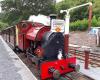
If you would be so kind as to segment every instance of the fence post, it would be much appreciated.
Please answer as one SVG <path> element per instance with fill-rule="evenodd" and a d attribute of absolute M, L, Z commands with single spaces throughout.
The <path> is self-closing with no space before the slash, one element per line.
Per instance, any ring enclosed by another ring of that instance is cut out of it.
<path fill-rule="evenodd" d="M 89 69 L 89 58 L 90 50 L 86 50 L 84 51 L 85 53 L 85 67 L 84 65 L 85 69 Z"/>
<path fill-rule="evenodd" d="M 74 49 L 74 53 L 73 51 L 75 58 L 76 56 L 76 49 Z"/>
<path fill-rule="evenodd" d="M 14 36 L 14 47 L 16 47 L 16 30 L 15 26 L 13 26 Z"/>
<path fill-rule="evenodd" d="M 96 38 L 97 36 L 96 43 L 99 48 L 100 46 L 100 28 L 98 28 L 98 32 Z"/>
<path fill-rule="evenodd" d="M 0 35 L 2 35 L 2 32 L 0 30 Z"/>
<path fill-rule="evenodd" d="M 8 41 L 7 38 L 7 30 L 5 30 L 6 34 L 6 43 Z"/>
<path fill-rule="evenodd" d="M 10 27 L 9 29 L 9 43 L 10 41 Z"/>

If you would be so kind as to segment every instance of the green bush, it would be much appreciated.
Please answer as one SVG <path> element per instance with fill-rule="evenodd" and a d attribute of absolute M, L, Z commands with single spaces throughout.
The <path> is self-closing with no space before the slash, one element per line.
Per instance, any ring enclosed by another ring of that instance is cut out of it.
<path fill-rule="evenodd" d="M 100 27 L 100 18 L 99 16 L 97 23 L 97 27 Z"/>
<path fill-rule="evenodd" d="M 84 19 L 82 20 L 78 20 L 74 22 L 71 22 L 70 25 L 70 31 L 84 31 L 88 29 L 88 19 Z M 94 15 L 92 19 L 91 27 L 100 27 L 100 17 L 98 18 L 97 19 Z"/>
<path fill-rule="evenodd" d="M 98 20 L 97 25 L 96 27 L 100 27 L 100 20 L 99 22 Z"/>
<path fill-rule="evenodd" d="M 88 20 L 86 19 L 82 20 L 78 20 L 74 22 L 73 21 L 70 25 L 70 30 L 73 31 L 83 31 L 87 30 L 88 26 Z"/>
<path fill-rule="evenodd" d="M 98 21 L 95 16 L 93 16 L 92 21 L 92 26 L 94 27 L 98 26 L 97 23 L 98 25 Z"/>
<path fill-rule="evenodd" d="M 8 26 L 8 24 L 3 22 L 0 22 L 0 30 L 2 30 Z"/>

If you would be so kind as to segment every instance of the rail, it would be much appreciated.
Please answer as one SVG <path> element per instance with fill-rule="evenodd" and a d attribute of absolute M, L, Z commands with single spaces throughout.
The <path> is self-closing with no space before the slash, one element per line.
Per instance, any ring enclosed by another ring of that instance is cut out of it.
<path fill-rule="evenodd" d="M 72 56 L 73 55 L 77 57 L 77 59 L 84 61 L 85 65 L 84 66 L 85 69 L 88 69 L 89 68 L 89 64 L 91 64 L 91 66 L 96 67 L 94 66 L 99 67 L 100 67 L 100 54 L 91 52 L 87 49 L 88 50 L 81 50 L 77 48 L 71 46 L 71 48 L 69 45 L 69 54 L 70 52 Z"/>

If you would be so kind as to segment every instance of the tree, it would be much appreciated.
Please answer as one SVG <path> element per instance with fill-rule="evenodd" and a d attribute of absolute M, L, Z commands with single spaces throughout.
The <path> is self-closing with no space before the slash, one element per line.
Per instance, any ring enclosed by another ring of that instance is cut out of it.
<path fill-rule="evenodd" d="M 71 14 L 72 18 L 71 21 L 76 21 L 77 19 L 82 20 L 85 18 L 88 18 L 89 8 L 88 6 L 84 6 L 86 7 L 82 7 L 73 11 Z M 94 3 L 94 0 L 76 0 L 78 1 L 76 5 L 79 5 L 84 4 L 90 2 Z"/>
<path fill-rule="evenodd" d="M 100 16 L 100 0 L 95 0 L 94 3 L 93 9 L 93 13 L 98 19 Z"/>
<path fill-rule="evenodd" d="M 86 3 L 92 1 L 90 2 L 94 2 L 94 0 L 73 0 L 75 1 L 71 0 L 70 1 L 68 0 L 63 0 L 63 1 L 57 4 L 56 7 L 57 11 L 60 12 L 60 10 L 65 9 L 66 9 L 79 5 Z M 77 19 L 81 20 L 88 17 L 88 7 L 84 7 L 77 9 L 70 12 L 71 17 L 71 21 L 76 21 Z"/>
<path fill-rule="evenodd" d="M 3 19 L 4 22 L 8 22 L 8 24 L 10 24 L 14 23 L 14 24 L 20 20 L 25 19 L 29 19 L 27 18 L 31 15 L 36 15 L 40 14 L 49 15 L 50 13 L 54 13 L 55 9 L 55 7 L 53 3 L 53 0 L 5 0 L 1 2 L 3 13 L 4 11 L 5 15 Z"/>

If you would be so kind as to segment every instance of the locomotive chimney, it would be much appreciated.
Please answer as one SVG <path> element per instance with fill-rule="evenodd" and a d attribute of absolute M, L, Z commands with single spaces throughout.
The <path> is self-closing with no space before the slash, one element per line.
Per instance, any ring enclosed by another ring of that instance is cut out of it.
<path fill-rule="evenodd" d="M 50 26 L 51 24 L 52 19 L 56 19 L 57 18 L 57 14 L 50 14 Z"/>

